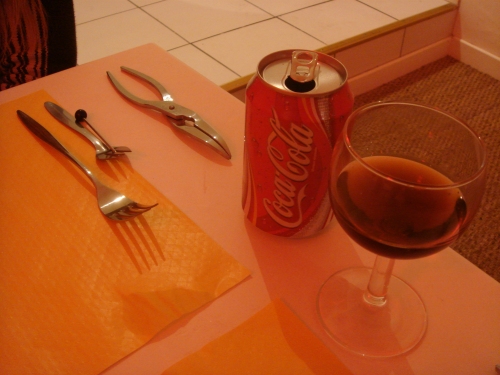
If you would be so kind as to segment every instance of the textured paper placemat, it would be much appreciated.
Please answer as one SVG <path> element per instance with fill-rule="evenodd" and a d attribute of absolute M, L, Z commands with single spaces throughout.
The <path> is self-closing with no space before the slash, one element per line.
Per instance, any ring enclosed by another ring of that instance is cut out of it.
<path fill-rule="evenodd" d="M 274 301 L 238 327 L 208 344 L 198 351 L 180 361 L 165 371 L 162 375 L 187 374 L 194 374 L 243 375 L 267 374 L 306 375 L 318 374 L 353 375 L 340 361 L 300 320 L 280 299 Z"/>
<path fill-rule="evenodd" d="M 41 91 L 0 106 L 0 229 L 0 374 L 96 374 L 141 346 L 168 324 L 212 300 L 247 277 L 250 272 L 236 261 L 157 190 L 132 169 L 126 158 L 96 162 L 94 148 L 87 140 L 58 122 L 42 107 L 45 100 L 55 101 L 45 92 Z M 145 204 L 159 202 L 158 206 L 145 214 L 127 222 L 116 222 L 103 217 L 97 206 L 94 188 L 89 179 L 66 157 L 32 135 L 17 117 L 16 109 L 21 109 L 42 124 L 108 185 Z"/>

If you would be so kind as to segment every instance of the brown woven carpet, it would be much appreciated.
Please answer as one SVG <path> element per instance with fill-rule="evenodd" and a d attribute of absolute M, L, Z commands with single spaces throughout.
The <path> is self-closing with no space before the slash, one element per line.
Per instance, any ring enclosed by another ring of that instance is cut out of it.
<path fill-rule="evenodd" d="M 456 243 L 452 245 L 453 249 L 500 282 L 500 81 L 478 71 L 450 57 L 446 57 L 359 96 L 355 100 L 355 107 L 377 101 L 395 100 L 416 102 L 434 106 L 453 114 L 468 123 L 484 140 L 488 149 L 489 172 L 487 185 L 481 208 L 468 229 Z"/>

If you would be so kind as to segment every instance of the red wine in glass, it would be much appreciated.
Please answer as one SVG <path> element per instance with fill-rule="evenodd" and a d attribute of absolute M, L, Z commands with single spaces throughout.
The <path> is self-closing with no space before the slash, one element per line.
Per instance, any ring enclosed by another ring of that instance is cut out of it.
<path fill-rule="evenodd" d="M 356 267 L 334 273 L 322 286 L 317 297 L 318 313 L 328 334 L 346 349 L 364 356 L 387 357 L 402 354 L 414 348 L 423 337 L 427 324 L 427 316 L 423 301 L 415 290 L 401 279 L 391 274 L 395 259 L 408 259 L 424 257 L 437 252 L 451 245 L 467 227 L 477 211 L 484 191 L 486 176 L 486 155 L 483 142 L 463 121 L 440 110 L 419 104 L 396 102 L 378 103 L 359 108 L 351 114 L 334 149 L 331 164 L 329 182 L 331 202 L 338 222 L 353 241 L 377 255 L 374 268 Z"/>

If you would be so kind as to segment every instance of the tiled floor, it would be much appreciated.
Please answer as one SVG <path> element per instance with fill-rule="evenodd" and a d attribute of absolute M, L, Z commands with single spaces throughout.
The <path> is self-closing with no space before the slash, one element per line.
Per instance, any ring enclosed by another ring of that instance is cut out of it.
<path fill-rule="evenodd" d="M 217 84 L 221 85 L 253 73 L 259 60 L 269 53 L 283 49 L 318 49 L 446 4 L 444 0 L 224 0 L 74 0 L 77 26 L 78 54 L 78 63 L 82 64 L 115 53 L 144 44 L 154 42 Z"/>

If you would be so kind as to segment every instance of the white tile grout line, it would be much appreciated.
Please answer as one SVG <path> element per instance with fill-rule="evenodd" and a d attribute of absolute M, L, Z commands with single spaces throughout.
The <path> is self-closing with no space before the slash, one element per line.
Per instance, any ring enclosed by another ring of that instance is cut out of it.
<path fill-rule="evenodd" d="M 186 42 L 187 43 L 170 49 L 167 51 L 173 51 L 179 48 L 185 47 L 189 45 L 201 52 L 237 76 L 241 78 L 243 77 L 227 66 L 195 45 L 196 43 L 221 35 L 261 23 L 276 19 L 292 27 L 310 37 L 326 45 L 326 43 L 314 36 L 280 18 L 281 16 L 329 2 L 333 0 L 325 1 L 288 12 L 275 16 L 256 5 L 246 0 L 244 1 L 251 5 L 269 15 L 269 18 L 255 22 L 254 22 L 238 27 L 194 41 L 190 42 L 181 35 L 164 23 L 143 9 L 144 7 L 162 2 L 162 0 L 141 6 L 134 3 L 130 0 L 127 0 L 134 8 L 116 12 L 77 24 L 77 26 L 85 24 L 93 21 L 110 17 L 119 14 L 138 9 L 170 31 Z M 392 18 L 396 21 L 399 21 L 397 19 L 379 10 L 360 1 L 356 0 L 358 2 L 366 6 Z"/>

